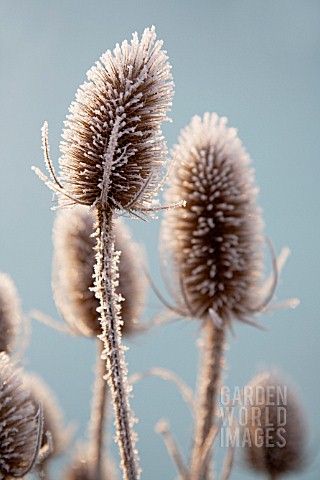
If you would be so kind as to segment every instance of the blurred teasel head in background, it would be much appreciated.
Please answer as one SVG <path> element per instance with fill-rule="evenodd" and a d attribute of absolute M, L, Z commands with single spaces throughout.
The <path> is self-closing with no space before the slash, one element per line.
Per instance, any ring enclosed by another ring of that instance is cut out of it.
<path fill-rule="evenodd" d="M 52 284 L 56 305 L 62 316 L 74 333 L 95 337 L 101 333 L 101 328 L 98 314 L 96 310 L 99 306 L 99 302 L 92 290 L 95 259 L 94 249 L 96 241 L 93 235 L 94 231 L 95 217 L 94 213 L 84 206 L 77 206 L 71 209 L 63 209 L 58 212 L 54 225 L 53 235 L 54 247 Z M 146 283 L 142 268 L 143 256 L 140 246 L 133 241 L 129 230 L 121 219 L 117 219 L 114 224 L 115 248 L 121 252 L 119 264 L 119 284 L 115 291 L 125 299 L 121 302 L 122 332 L 125 336 L 139 330 L 139 320 L 145 303 Z"/>
<path fill-rule="evenodd" d="M 295 387 L 282 375 L 277 372 L 263 372 L 254 378 L 245 389 L 249 394 L 244 396 L 244 405 L 248 414 L 244 416 L 246 420 L 243 426 L 245 453 L 248 467 L 257 472 L 263 473 L 275 479 L 287 473 L 300 471 L 306 464 L 307 430 L 307 421 Z"/>
<path fill-rule="evenodd" d="M 11 353 L 14 348 L 18 332 L 19 325 L 21 321 L 22 315 L 20 307 L 20 300 L 14 283 L 10 276 L 4 273 L 0 272 L 0 351 Z"/>
<path fill-rule="evenodd" d="M 46 464 L 50 460 L 62 453 L 67 445 L 69 440 L 70 432 L 63 426 L 62 414 L 54 393 L 44 382 L 39 375 L 27 372 L 23 376 L 23 387 L 29 392 L 31 400 L 36 408 L 41 402 L 43 410 L 43 433 L 41 445 L 42 459 L 38 462 L 37 467 L 41 469 L 42 465 Z"/>
<path fill-rule="evenodd" d="M 39 405 L 35 405 L 28 391 L 23 387 L 21 372 L 9 362 L 10 360 L 6 353 L 2 352 L 0 354 L 0 478 L 7 479 L 24 477 L 35 465 L 40 448 L 42 436 L 42 414 L 39 409 Z"/>
<path fill-rule="evenodd" d="M 162 242 L 167 247 L 180 284 L 188 314 L 201 319 L 211 318 L 228 323 L 233 319 L 245 320 L 257 310 L 261 301 L 261 282 L 263 274 L 263 224 L 260 210 L 257 205 L 257 188 L 254 183 L 253 170 L 250 165 L 251 161 L 234 129 L 227 126 L 227 119 L 207 112 L 203 117 L 195 116 L 190 123 L 182 132 L 178 143 L 173 150 L 174 164 L 165 195 L 166 201 L 173 203 L 179 200 L 186 200 L 185 209 L 175 208 L 164 213 Z"/>
<path fill-rule="evenodd" d="M 57 192 L 61 205 L 78 203 L 90 206 L 100 206 L 113 210 L 119 210 L 147 212 L 156 193 L 166 164 L 166 145 L 161 132 L 161 123 L 168 119 L 166 115 L 172 104 L 173 90 L 172 78 L 166 53 L 162 48 L 162 41 L 156 41 L 155 27 L 145 29 L 140 42 L 137 33 L 133 34 L 131 43 L 125 41 L 112 52 L 108 50 L 87 73 L 88 80 L 78 89 L 75 100 L 70 107 L 70 113 L 66 121 L 61 145 L 60 172 L 59 180 L 55 175 L 49 156 L 46 123 L 43 129 L 43 146 L 52 182 L 48 180 L 39 170 L 35 169 L 48 186 Z"/>
<path fill-rule="evenodd" d="M 93 468 L 92 461 L 88 452 L 90 451 L 90 446 L 85 444 L 81 444 L 76 446 L 76 448 L 72 458 L 64 473 L 63 480 L 96 480 Z M 106 456 L 104 456 L 102 468 L 102 475 L 104 480 L 110 480 L 116 478 L 116 473 L 114 470 L 113 464 L 107 460 L 106 461 Z"/>

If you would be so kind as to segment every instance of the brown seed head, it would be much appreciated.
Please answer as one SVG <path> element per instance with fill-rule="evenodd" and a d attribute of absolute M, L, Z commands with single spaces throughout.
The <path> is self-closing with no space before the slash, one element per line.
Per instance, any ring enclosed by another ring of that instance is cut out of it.
<path fill-rule="evenodd" d="M 175 161 L 166 196 L 166 200 L 171 203 L 181 200 L 186 200 L 186 207 L 173 209 L 165 212 L 162 242 L 169 250 L 191 314 L 200 318 L 206 318 L 210 313 L 227 322 L 234 318 L 245 319 L 254 313 L 260 301 L 260 284 L 263 270 L 262 255 L 262 222 L 259 209 L 256 204 L 257 190 L 254 184 L 253 171 L 250 167 L 250 159 L 236 134 L 236 129 L 228 128 L 226 118 L 207 113 L 203 118 L 195 115 L 190 124 L 182 132 L 179 144 L 175 147 L 174 154 Z"/>
<path fill-rule="evenodd" d="M 92 291 L 95 256 L 94 248 L 96 239 L 92 237 L 95 219 L 94 214 L 85 207 L 78 206 L 72 209 L 66 209 L 59 211 L 55 222 L 54 229 L 53 288 L 56 305 L 64 318 L 76 333 L 88 336 L 97 336 L 101 331 L 99 316 L 96 310 L 99 306 L 99 302 Z M 125 300 L 121 302 L 123 323 L 122 333 L 127 335 L 139 329 L 137 325 L 143 306 L 145 298 L 145 285 L 143 272 L 141 271 L 142 253 L 138 245 L 132 241 L 130 233 L 122 221 L 117 220 L 114 227 L 115 239 L 115 249 L 121 251 L 119 266 L 119 285 L 115 291 L 121 294 Z"/>
<path fill-rule="evenodd" d="M 243 427 L 245 451 L 248 466 L 255 471 L 262 472 L 274 478 L 284 474 L 301 470 L 306 465 L 306 452 L 307 434 L 306 419 L 295 389 L 288 381 L 277 373 L 264 372 L 253 379 L 246 390 L 248 394 L 244 398 L 247 413 L 244 417 L 246 421 Z"/>
<path fill-rule="evenodd" d="M 0 272 L 0 350 L 9 353 L 13 351 L 17 335 L 18 326 L 21 320 L 20 302 L 16 288 L 10 276 L 4 273 Z"/>
<path fill-rule="evenodd" d="M 39 450 L 39 433 L 41 433 L 41 428 L 39 431 L 39 420 L 37 416 L 38 405 L 37 408 L 32 401 L 28 393 L 22 386 L 22 382 L 19 371 L 13 367 L 10 363 L 9 357 L 2 351 L 0 354 L 0 479 L 8 479 L 14 477 L 23 477 L 33 465 Z"/>
<path fill-rule="evenodd" d="M 140 42 L 137 33 L 133 34 L 131 43 L 124 41 L 121 46 L 117 45 L 113 52 L 107 51 L 87 74 L 88 81 L 81 86 L 77 92 L 75 101 L 70 105 L 70 114 L 67 118 L 61 146 L 62 156 L 59 161 L 61 190 L 59 196 L 60 203 L 81 203 L 87 205 L 99 205 L 110 209 L 140 210 L 149 207 L 165 163 L 164 157 L 166 150 L 160 127 L 162 122 L 167 119 L 166 114 L 172 104 L 173 88 L 168 60 L 161 41 L 157 41 L 154 27 L 145 29 Z"/>

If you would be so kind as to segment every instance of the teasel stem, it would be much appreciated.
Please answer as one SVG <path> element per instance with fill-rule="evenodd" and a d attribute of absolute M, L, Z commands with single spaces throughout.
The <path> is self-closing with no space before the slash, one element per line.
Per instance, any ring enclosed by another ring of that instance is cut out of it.
<path fill-rule="evenodd" d="M 99 337 L 104 346 L 102 357 L 106 362 L 107 380 L 111 393 L 114 412 L 116 431 L 120 454 L 124 480 L 139 480 L 139 475 L 135 445 L 135 435 L 132 428 L 134 422 L 129 403 L 129 388 L 127 382 L 127 369 L 124 356 L 124 350 L 121 344 L 120 319 L 120 310 L 119 297 L 115 292 L 118 270 L 117 263 L 118 259 L 114 249 L 114 240 L 112 230 L 112 212 L 107 208 L 96 207 L 97 216 L 96 229 L 97 244 L 96 249 L 95 280 L 95 293 L 100 302 L 99 310 L 102 333 Z"/>
<path fill-rule="evenodd" d="M 210 434 L 215 423 L 215 418 L 217 399 L 220 386 L 220 382 L 223 363 L 223 354 L 225 339 L 225 330 L 223 325 L 219 326 L 215 325 L 213 321 L 208 320 L 204 327 L 203 336 L 202 357 L 198 379 L 195 428 L 193 448 L 191 454 L 191 476 L 192 480 L 207 480 L 209 477 L 209 462 L 210 456 L 206 454 L 206 459 L 201 465 L 202 452 L 206 444 L 206 440 Z"/>
<path fill-rule="evenodd" d="M 96 374 L 93 395 L 90 423 L 90 443 L 93 462 L 93 475 L 96 480 L 101 480 L 101 475 L 102 459 L 104 443 L 104 422 L 106 415 L 107 386 L 107 382 L 104 378 L 105 372 L 105 362 L 102 358 L 103 348 L 103 343 L 99 339 L 97 342 L 97 358 L 95 376 Z"/>

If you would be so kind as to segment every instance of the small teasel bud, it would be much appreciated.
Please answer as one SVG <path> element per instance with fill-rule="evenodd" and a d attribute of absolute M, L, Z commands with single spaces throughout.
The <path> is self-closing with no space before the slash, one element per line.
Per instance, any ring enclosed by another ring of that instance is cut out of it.
<path fill-rule="evenodd" d="M 221 325 L 221 320 L 228 323 L 234 318 L 245 320 L 255 312 L 261 303 L 261 283 L 263 272 L 263 225 L 259 209 L 256 204 L 257 192 L 249 157 L 236 134 L 236 130 L 227 126 L 227 118 L 207 113 L 201 118 L 197 115 L 183 131 L 173 154 L 175 161 L 166 193 L 166 200 L 170 203 L 174 203 L 178 200 L 186 200 L 185 209 L 176 208 L 165 212 L 162 241 L 172 257 L 173 265 L 181 285 L 185 305 L 191 315 L 201 319 L 211 317 L 217 325 Z"/>
<path fill-rule="evenodd" d="M 253 379 L 244 390 L 244 405 L 246 413 L 242 418 L 243 437 L 242 437 L 248 466 L 255 471 L 263 473 L 274 479 L 287 473 L 300 471 L 306 463 L 307 428 L 305 415 L 295 388 L 281 374 L 274 372 L 264 372 Z"/>
<path fill-rule="evenodd" d="M 42 434 L 42 415 L 39 407 L 34 404 L 27 390 L 24 389 L 22 383 L 21 372 L 12 365 L 6 353 L 0 352 L 0 478 L 4 479 L 24 477 L 34 466 L 39 452 Z"/>
<path fill-rule="evenodd" d="M 10 354 L 13 351 L 18 331 L 18 327 L 21 320 L 20 300 L 14 283 L 9 275 L 0 272 L 0 350 Z"/>
<path fill-rule="evenodd" d="M 56 305 L 65 320 L 75 332 L 88 336 L 96 336 L 102 332 L 97 311 L 100 304 L 92 290 L 95 259 L 95 254 L 94 250 L 95 240 L 93 236 L 95 219 L 93 212 L 83 206 L 77 206 L 70 210 L 64 209 L 58 212 L 54 227 L 53 289 Z M 143 261 L 141 249 L 131 238 L 129 230 L 119 218 L 115 223 L 114 229 L 115 237 L 115 249 L 121 251 L 119 266 L 119 284 L 115 291 L 125 299 L 122 303 L 122 318 L 123 322 L 122 333 L 126 335 L 138 331 L 138 321 L 141 314 L 145 298 L 146 284 L 141 266 Z"/>
<path fill-rule="evenodd" d="M 25 373 L 23 376 L 23 387 L 29 391 L 30 397 L 35 407 L 41 403 L 43 410 L 43 435 L 41 445 L 42 458 L 37 466 L 40 468 L 50 460 L 62 453 L 69 440 L 69 431 L 63 426 L 62 414 L 54 393 L 44 382 L 38 375 L 31 373 Z"/>
<path fill-rule="evenodd" d="M 70 114 L 67 118 L 61 146 L 60 171 L 59 181 L 55 174 L 49 158 L 46 123 L 43 131 L 46 160 L 53 183 L 36 171 L 58 194 L 61 205 L 78 203 L 90 206 L 95 205 L 114 210 L 148 210 L 159 186 L 159 180 L 166 163 L 166 146 L 160 128 L 172 103 L 173 87 L 168 59 L 166 53 L 162 48 L 162 41 L 156 41 L 155 27 L 145 29 L 140 42 L 137 33 L 133 34 L 131 43 L 124 41 L 121 46 L 117 45 L 113 52 L 108 50 L 87 73 L 88 81 L 78 88 L 75 101 L 70 106 Z"/>

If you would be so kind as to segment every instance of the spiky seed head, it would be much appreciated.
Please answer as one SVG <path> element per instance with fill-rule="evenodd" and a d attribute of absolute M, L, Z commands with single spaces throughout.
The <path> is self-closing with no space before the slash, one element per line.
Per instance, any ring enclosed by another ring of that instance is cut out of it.
<path fill-rule="evenodd" d="M 62 155 L 59 161 L 61 190 L 60 200 L 62 204 L 77 202 L 87 205 L 101 205 L 105 208 L 135 210 L 142 209 L 149 205 L 165 164 L 166 147 L 160 128 L 172 103 L 173 87 L 168 59 L 160 41 L 156 41 L 155 27 L 145 29 L 140 42 L 137 33 L 133 34 L 131 43 L 124 41 L 121 46 L 117 45 L 113 52 L 107 51 L 87 74 L 88 81 L 78 88 L 75 101 L 70 105 L 70 114 L 67 118 L 61 146 Z M 64 194 L 70 195 L 69 200 Z"/>
<path fill-rule="evenodd" d="M 9 353 L 13 351 L 21 318 L 20 300 L 14 283 L 10 276 L 4 273 L 0 272 L 0 350 Z"/>
<path fill-rule="evenodd" d="M 263 270 L 262 246 L 263 242 L 261 213 L 256 203 L 257 197 L 257 189 L 254 184 L 253 171 L 250 166 L 250 159 L 237 136 L 236 130 L 227 126 L 227 118 L 207 113 L 202 118 L 195 116 L 187 127 L 183 130 L 178 144 L 174 150 L 174 166 L 169 181 L 169 186 L 166 192 L 166 200 L 173 203 L 179 200 L 186 200 L 186 207 L 173 209 L 166 212 L 163 224 L 163 244 L 168 248 L 187 303 L 191 313 L 199 318 L 207 318 L 210 313 L 227 322 L 233 318 L 244 319 L 253 314 L 260 301 L 260 286 Z"/>
<path fill-rule="evenodd" d="M 7 479 L 14 477 L 22 478 L 33 464 L 39 449 L 39 420 L 37 416 L 37 411 L 39 407 L 35 406 L 27 390 L 24 389 L 22 383 L 21 372 L 11 364 L 8 355 L 2 351 L 0 354 L 0 478 Z"/>
<path fill-rule="evenodd" d="M 95 240 L 93 236 L 95 219 L 93 212 L 83 206 L 77 206 L 72 209 L 64 209 L 59 211 L 54 225 L 54 243 L 53 276 L 52 282 L 55 301 L 58 308 L 64 319 L 75 332 L 83 335 L 96 337 L 101 331 L 99 316 L 96 310 L 100 304 L 92 290 L 95 259 Z M 120 294 L 124 299 L 122 303 L 122 318 L 123 322 L 122 333 L 127 335 L 138 330 L 138 322 L 144 305 L 146 288 L 144 277 L 141 267 L 143 255 L 140 248 L 131 238 L 130 232 L 123 222 L 118 219 L 115 223 L 114 229 L 115 237 L 115 249 L 121 251 L 119 266 L 119 284 L 116 288 L 116 292 Z"/>
<path fill-rule="evenodd" d="M 244 442 L 247 463 L 250 468 L 258 472 L 262 472 L 272 478 L 276 478 L 285 474 L 301 470 L 306 463 L 307 428 L 305 415 L 295 388 L 285 377 L 276 372 L 264 372 L 254 378 L 245 390 L 244 405 L 246 409 L 245 422 L 243 422 Z"/>
<path fill-rule="evenodd" d="M 43 408 L 43 415 L 44 419 L 43 424 L 43 435 L 41 445 L 41 449 L 48 447 L 48 453 L 44 455 L 44 458 L 40 465 L 40 469 L 43 464 L 62 453 L 68 441 L 68 433 L 63 424 L 62 414 L 54 393 L 44 382 L 39 376 L 33 373 L 24 373 L 23 378 L 23 387 L 29 391 L 30 397 L 35 407 L 41 403 Z"/>

